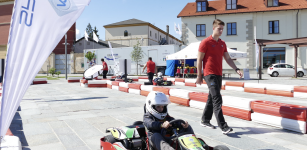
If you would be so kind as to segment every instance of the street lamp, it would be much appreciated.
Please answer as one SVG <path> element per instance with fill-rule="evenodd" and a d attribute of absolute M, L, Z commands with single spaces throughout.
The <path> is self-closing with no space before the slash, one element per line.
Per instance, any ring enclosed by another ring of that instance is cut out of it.
<path fill-rule="evenodd" d="M 61 43 L 64 45 L 65 45 L 65 77 L 67 81 L 67 45 L 71 45 L 68 43 L 67 42 L 67 32 L 65 35 L 65 43 Z"/>

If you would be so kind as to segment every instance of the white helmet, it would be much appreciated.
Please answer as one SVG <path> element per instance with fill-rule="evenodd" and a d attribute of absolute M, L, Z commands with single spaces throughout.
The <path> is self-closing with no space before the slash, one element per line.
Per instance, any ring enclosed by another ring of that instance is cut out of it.
<path fill-rule="evenodd" d="M 162 77 L 163 74 L 160 72 L 158 72 L 157 75 L 158 77 Z"/>
<path fill-rule="evenodd" d="M 146 99 L 146 110 L 155 117 L 159 119 L 160 120 L 164 119 L 166 117 L 168 113 L 167 109 L 167 105 L 170 104 L 170 100 L 168 99 L 164 93 L 155 91 L 151 91 L 148 95 Z M 162 113 L 158 112 L 155 108 L 156 105 L 160 105 L 164 106 L 164 109 Z"/>

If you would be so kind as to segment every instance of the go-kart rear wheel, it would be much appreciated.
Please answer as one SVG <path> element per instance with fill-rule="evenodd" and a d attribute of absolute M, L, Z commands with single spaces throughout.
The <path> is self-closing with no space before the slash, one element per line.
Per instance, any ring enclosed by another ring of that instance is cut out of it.
<path fill-rule="evenodd" d="M 112 144 L 118 141 L 111 135 L 107 135 L 106 137 L 105 135 L 105 140 L 103 141 L 108 142 Z"/>
<path fill-rule="evenodd" d="M 227 146 L 223 145 L 218 145 L 214 147 L 213 150 L 230 150 Z"/>

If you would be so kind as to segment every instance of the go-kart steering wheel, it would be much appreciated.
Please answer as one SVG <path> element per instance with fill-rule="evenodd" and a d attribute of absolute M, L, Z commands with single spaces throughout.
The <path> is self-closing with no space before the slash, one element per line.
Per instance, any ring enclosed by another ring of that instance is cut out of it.
<path fill-rule="evenodd" d="M 184 129 L 182 125 L 181 124 L 181 123 L 185 124 L 185 121 L 180 119 L 175 119 L 177 120 L 173 120 L 169 122 L 172 126 L 169 126 L 168 129 L 172 129 L 171 130 L 176 132 L 173 133 L 175 134 L 170 137 L 166 137 L 167 129 L 163 128 L 161 131 L 161 134 L 164 139 L 169 141 L 177 137 L 177 135 L 184 132 Z M 180 130 L 177 130 L 178 129 Z"/>

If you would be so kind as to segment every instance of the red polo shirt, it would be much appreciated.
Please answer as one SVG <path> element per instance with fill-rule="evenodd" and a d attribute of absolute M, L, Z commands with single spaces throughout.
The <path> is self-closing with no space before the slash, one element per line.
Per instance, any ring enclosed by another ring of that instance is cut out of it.
<path fill-rule="evenodd" d="M 212 36 L 212 35 L 207 38 L 201 41 L 199 48 L 199 52 L 205 53 L 205 55 L 203 59 L 203 68 L 204 76 L 206 76 L 212 74 L 218 75 L 222 75 L 222 64 L 223 60 L 224 52 L 227 52 L 227 48 L 225 42 L 220 39 L 218 41 L 215 41 Z"/>
<path fill-rule="evenodd" d="M 155 63 L 153 61 L 149 60 L 146 64 L 147 68 L 147 73 L 151 73 L 149 72 L 154 73 L 155 73 Z"/>
<path fill-rule="evenodd" d="M 104 61 L 102 65 L 106 67 L 102 70 L 107 71 L 108 69 L 108 67 L 106 62 Z"/>

